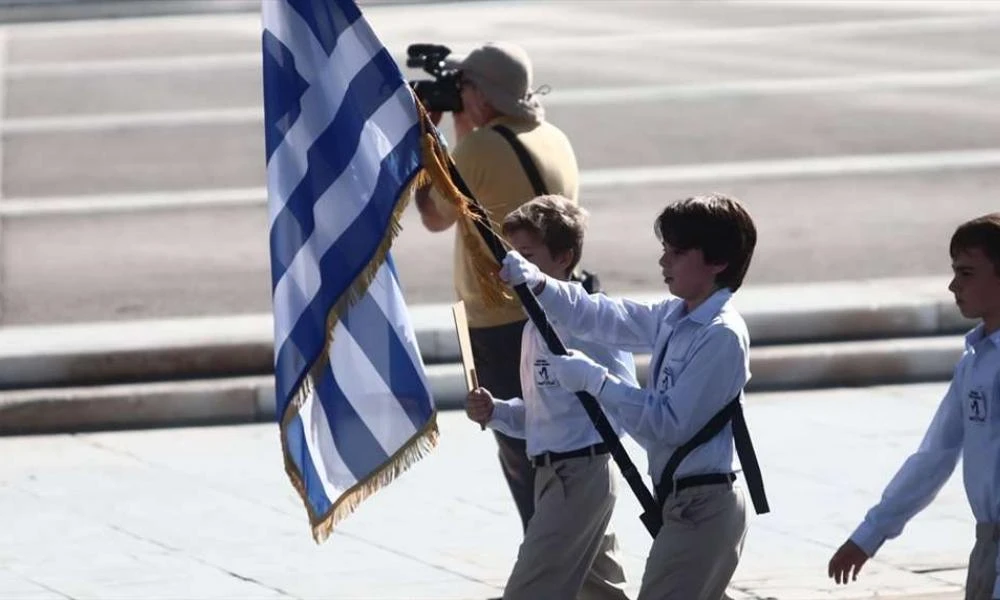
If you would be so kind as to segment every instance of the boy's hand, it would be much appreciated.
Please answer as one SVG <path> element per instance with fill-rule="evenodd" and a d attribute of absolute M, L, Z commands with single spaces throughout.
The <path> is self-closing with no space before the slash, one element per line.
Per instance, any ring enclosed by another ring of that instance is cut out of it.
<path fill-rule="evenodd" d="M 526 259 L 517 251 L 511 250 L 505 255 L 499 275 L 502 280 L 512 287 L 523 283 L 527 284 L 530 288 L 534 288 L 540 283 L 544 281 L 544 276 L 538 268 L 538 267 Z"/>
<path fill-rule="evenodd" d="M 467 395 L 466 404 L 466 413 L 468 418 L 484 427 L 489 422 L 492 417 L 494 409 L 494 400 L 490 393 L 485 389 L 481 387 L 477 387 Z"/>
<path fill-rule="evenodd" d="M 834 578 L 837 583 L 848 584 L 850 574 L 850 581 L 856 581 L 858 573 L 869 557 L 860 547 L 851 540 L 847 540 L 835 553 L 831 559 L 828 566 L 828 573 L 829 577 Z"/>
<path fill-rule="evenodd" d="M 572 392 L 585 391 L 596 398 L 604 384 L 608 371 L 605 367 L 595 362 L 588 356 L 576 350 L 569 350 L 569 355 L 549 355 L 548 359 L 553 371 L 561 386 L 565 389 Z"/>

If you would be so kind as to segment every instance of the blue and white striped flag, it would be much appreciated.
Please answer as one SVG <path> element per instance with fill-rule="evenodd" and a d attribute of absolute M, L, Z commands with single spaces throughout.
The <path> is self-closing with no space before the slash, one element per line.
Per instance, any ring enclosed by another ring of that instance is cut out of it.
<path fill-rule="evenodd" d="M 351 0 L 263 0 L 263 75 L 274 319 L 277 411 L 287 473 L 305 502 L 316 541 L 322 541 L 357 505 L 429 451 L 437 441 L 436 413 L 390 252 L 407 187 L 421 169 L 421 126 L 414 98 L 399 69 Z"/>

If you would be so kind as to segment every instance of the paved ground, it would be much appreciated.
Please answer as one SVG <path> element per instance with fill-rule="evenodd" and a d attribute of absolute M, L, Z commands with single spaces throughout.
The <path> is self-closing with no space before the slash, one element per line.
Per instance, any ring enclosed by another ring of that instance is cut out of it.
<path fill-rule="evenodd" d="M 396 56 L 412 41 L 439 41 L 461 51 L 482 40 L 516 38 L 534 57 L 538 84 L 550 84 L 549 116 L 574 139 L 584 173 L 583 203 L 594 212 L 585 263 L 601 272 L 609 288 L 622 291 L 658 286 L 650 221 L 667 200 L 707 189 L 736 193 L 748 203 L 760 224 L 760 244 L 749 284 L 947 273 L 946 241 L 955 223 L 997 207 L 994 192 L 1000 180 L 1000 74 L 994 59 L 1000 47 L 1000 3 L 876 2 L 613 2 L 480 2 L 369 6 L 366 14 Z M 17 324 L 268 311 L 269 293 L 260 94 L 259 17 L 253 13 L 8 25 L 0 30 L 0 324 Z M 411 211 L 395 252 L 410 303 L 450 300 L 451 236 L 423 232 Z"/>
<path fill-rule="evenodd" d="M 518 545 L 518 524 L 495 462 L 491 438 L 455 411 L 439 415 L 443 438 L 438 449 L 348 518 L 326 544 L 316 547 L 310 539 L 302 506 L 283 473 L 275 425 L 144 431 L 76 435 L 0 438 L 0 503 L 4 532 L 0 539 L 0 599 L 79 598 L 283 598 L 480 599 L 498 595 Z M 826 560 L 879 494 L 901 459 L 916 446 L 945 387 L 930 385 L 750 395 L 748 409 L 774 513 L 755 519 L 731 592 L 735 599 L 837 600 L 896 597 L 957 600 L 972 539 L 972 521 L 958 477 L 949 482 L 935 503 L 909 525 L 902 539 L 888 543 L 855 585 L 837 588 L 825 577 Z M 623 495 L 614 517 L 634 595 L 650 539 L 638 522 L 636 502 Z M 630 442 L 632 456 L 643 462 Z"/>

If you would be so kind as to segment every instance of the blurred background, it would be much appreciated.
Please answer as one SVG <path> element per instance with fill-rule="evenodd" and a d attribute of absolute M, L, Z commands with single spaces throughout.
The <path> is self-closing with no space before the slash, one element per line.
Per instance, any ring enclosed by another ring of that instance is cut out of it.
<path fill-rule="evenodd" d="M 652 219 L 667 201 L 707 190 L 736 194 L 751 208 L 760 229 L 758 250 L 747 285 L 948 274 L 947 240 L 957 223 L 999 207 L 996 192 L 1000 179 L 1000 3 L 866 1 L 508 1 L 498 2 L 361 2 L 371 24 L 401 65 L 410 42 L 442 42 L 459 54 L 489 40 L 518 41 L 534 59 L 536 86 L 548 84 L 547 114 L 573 141 L 583 174 L 581 201 L 593 214 L 583 259 L 613 293 L 660 289 Z M 0 0 L 0 165 L 0 326 L 270 312 L 270 290 L 262 118 L 259 2 L 237 0 Z M 453 233 L 428 234 L 410 208 L 394 250 L 409 303 L 450 301 Z M 408 78 L 427 78 L 421 71 L 405 70 Z"/>

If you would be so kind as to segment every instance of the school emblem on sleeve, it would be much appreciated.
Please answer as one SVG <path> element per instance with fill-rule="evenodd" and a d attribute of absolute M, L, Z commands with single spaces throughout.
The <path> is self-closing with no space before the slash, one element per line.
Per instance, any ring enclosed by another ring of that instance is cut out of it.
<path fill-rule="evenodd" d="M 988 415 L 988 408 L 987 399 L 984 393 L 978 389 L 972 389 L 968 395 L 968 409 L 969 420 L 973 422 L 982 423 L 986 422 Z"/>
<path fill-rule="evenodd" d="M 550 365 L 548 361 L 544 359 L 537 359 L 534 364 L 535 384 L 540 387 L 549 387 L 558 385 L 558 381 L 552 376 Z"/>
<path fill-rule="evenodd" d="M 674 377 L 674 373 L 671 365 L 667 364 L 661 370 L 656 385 L 656 389 L 660 391 L 666 391 L 673 383 Z"/>

